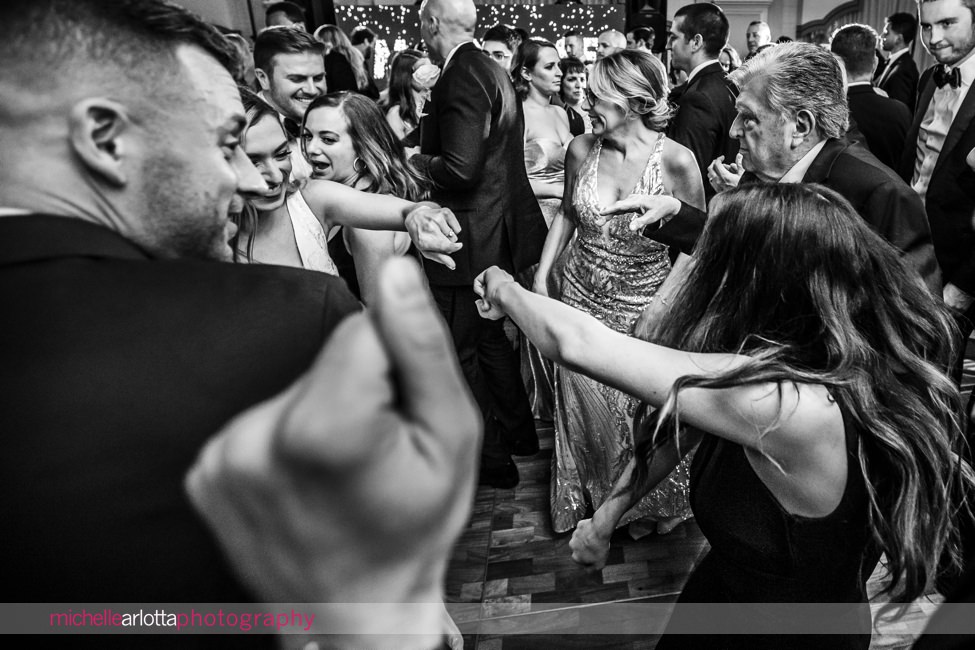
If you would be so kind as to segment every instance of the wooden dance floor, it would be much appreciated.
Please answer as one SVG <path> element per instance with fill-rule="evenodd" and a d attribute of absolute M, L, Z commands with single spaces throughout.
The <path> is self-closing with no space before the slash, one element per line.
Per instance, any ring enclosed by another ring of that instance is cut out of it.
<path fill-rule="evenodd" d="M 708 546 L 692 519 L 665 536 L 653 534 L 634 541 L 623 528 L 614 536 L 608 565 L 599 572 L 587 573 L 572 562 L 568 546 L 570 534 L 558 535 L 552 531 L 548 508 L 550 467 L 553 439 L 551 426 L 538 426 L 542 450 L 533 457 L 516 458 L 522 483 L 514 490 L 478 489 L 472 519 L 453 553 L 447 580 L 448 608 L 464 634 L 466 650 L 562 650 L 577 649 L 652 650 L 667 620 L 657 614 L 665 608 L 638 606 L 673 602 L 695 563 Z M 939 600 L 934 594 L 913 604 L 908 614 L 894 622 L 876 622 L 871 648 L 908 648 Z M 974 350 L 970 342 L 963 385 L 969 392 L 975 381 Z M 880 589 L 879 569 L 870 582 L 871 594 Z"/>

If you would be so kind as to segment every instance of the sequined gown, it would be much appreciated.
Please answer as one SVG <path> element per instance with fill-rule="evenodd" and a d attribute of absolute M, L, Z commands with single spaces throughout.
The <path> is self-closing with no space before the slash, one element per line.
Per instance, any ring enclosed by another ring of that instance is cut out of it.
<path fill-rule="evenodd" d="M 629 333 L 633 324 L 668 275 L 671 265 L 666 247 L 629 230 L 629 214 L 616 217 L 602 227 L 595 224 L 600 208 L 597 191 L 597 170 L 602 144 L 598 139 L 579 169 L 573 200 L 578 230 L 565 258 L 561 301 L 588 313 L 618 332 Z M 601 505 L 633 454 L 632 423 L 639 400 L 575 372 L 555 366 L 555 444 L 550 501 L 554 531 L 566 532 Z M 665 519 L 689 516 L 688 487 L 688 459 L 684 460 L 661 484 L 622 517 L 620 526 L 641 518 Z M 664 137 L 660 137 L 652 150 L 647 166 L 634 192 L 651 195 L 663 193 L 661 159 Z"/>
<path fill-rule="evenodd" d="M 538 350 L 523 334 L 519 334 L 520 346 L 521 372 L 535 419 L 552 420 L 554 403 L 553 388 L 553 362 L 541 356 Z M 540 138 L 526 140 L 524 156 L 527 174 L 531 180 L 554 183 L 563 183 L 565 158 L 568 142 L 563 144 L 551 139 Z M 538 200 L 546 225 L 550 227 L 554 218 L 562 208 L 562 198 L 543 198 Z M 549 295 L 558 296 L 560 268 L 557 262 L 548 277 Z M 536 265 L 520 280 L 531 290 Z"/>

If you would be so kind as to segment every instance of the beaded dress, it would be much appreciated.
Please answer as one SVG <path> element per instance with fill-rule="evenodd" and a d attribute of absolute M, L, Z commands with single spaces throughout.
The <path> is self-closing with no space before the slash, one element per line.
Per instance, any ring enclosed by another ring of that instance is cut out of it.
<path fill-rule="evenodd" d="M 578 231 L 568 250 L 562 281 L 561 301 L 590 314 L 617 332 L 627 333 L 669 273 L 671 266 L 667 248 L 628 229 L 631 214 L 612 218 L 603 227 L 596 224 L 600 209 L 596 176 L 603 139 L 597 140 L 580 168 L 573 197 Z M 554 531 L 567 532 L 605 501 L 616 479 L 633 456 L 633 420 L 639 400 L 578 373 L 555 366 L 555 443 L 550 501 Z M 688 497 L 688 467 L 690 460 L 688 456 L 663 482 L 622 517 L 620 526 L 640 518 L 665 519 L 690 516 Z M 664 138 L 660 136 L 633 193 L 653 195 L 663 192 L 661 161 Z"/>

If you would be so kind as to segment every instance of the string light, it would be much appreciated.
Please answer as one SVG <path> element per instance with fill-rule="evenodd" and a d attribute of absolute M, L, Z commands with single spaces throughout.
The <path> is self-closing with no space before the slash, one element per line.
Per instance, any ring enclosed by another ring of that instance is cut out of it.
<path fill-rule="evenodd" d="M 549 40 L 561 47 L 561 35 L 570 30 L 582 33 L 588 56 L 594 51 L 598 34 L 609 29 L 624 30 L 625 12 L 620 5 L 479 5 L 478 34 L 493 25 L 500 23 L 524 28 L 533 36 Z M 384 78 L 386 61 L 392 53 L 419 45 L 421 40 L 417 5 L 390 5 L 376 6 L 338 5 L 335 10 L 338 25 L 349 35 L 358 26 L 369 27 L 377 36 L 375 62 L 373 74 L 376 79 Z"/>

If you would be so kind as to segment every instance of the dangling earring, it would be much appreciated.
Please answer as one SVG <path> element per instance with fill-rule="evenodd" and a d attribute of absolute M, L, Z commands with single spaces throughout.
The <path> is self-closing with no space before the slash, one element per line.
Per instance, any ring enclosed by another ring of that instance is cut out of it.
<path fill-rule="evenodd" d="M 353 167 L 354 171 L 358 174 L 363 174 L 367 169 L 367 165 L 360 157 L 356 157 L 353 163 Z M 360 163 L 362 164 L 362 168 L 360 170 L 356 165 Z"/>

